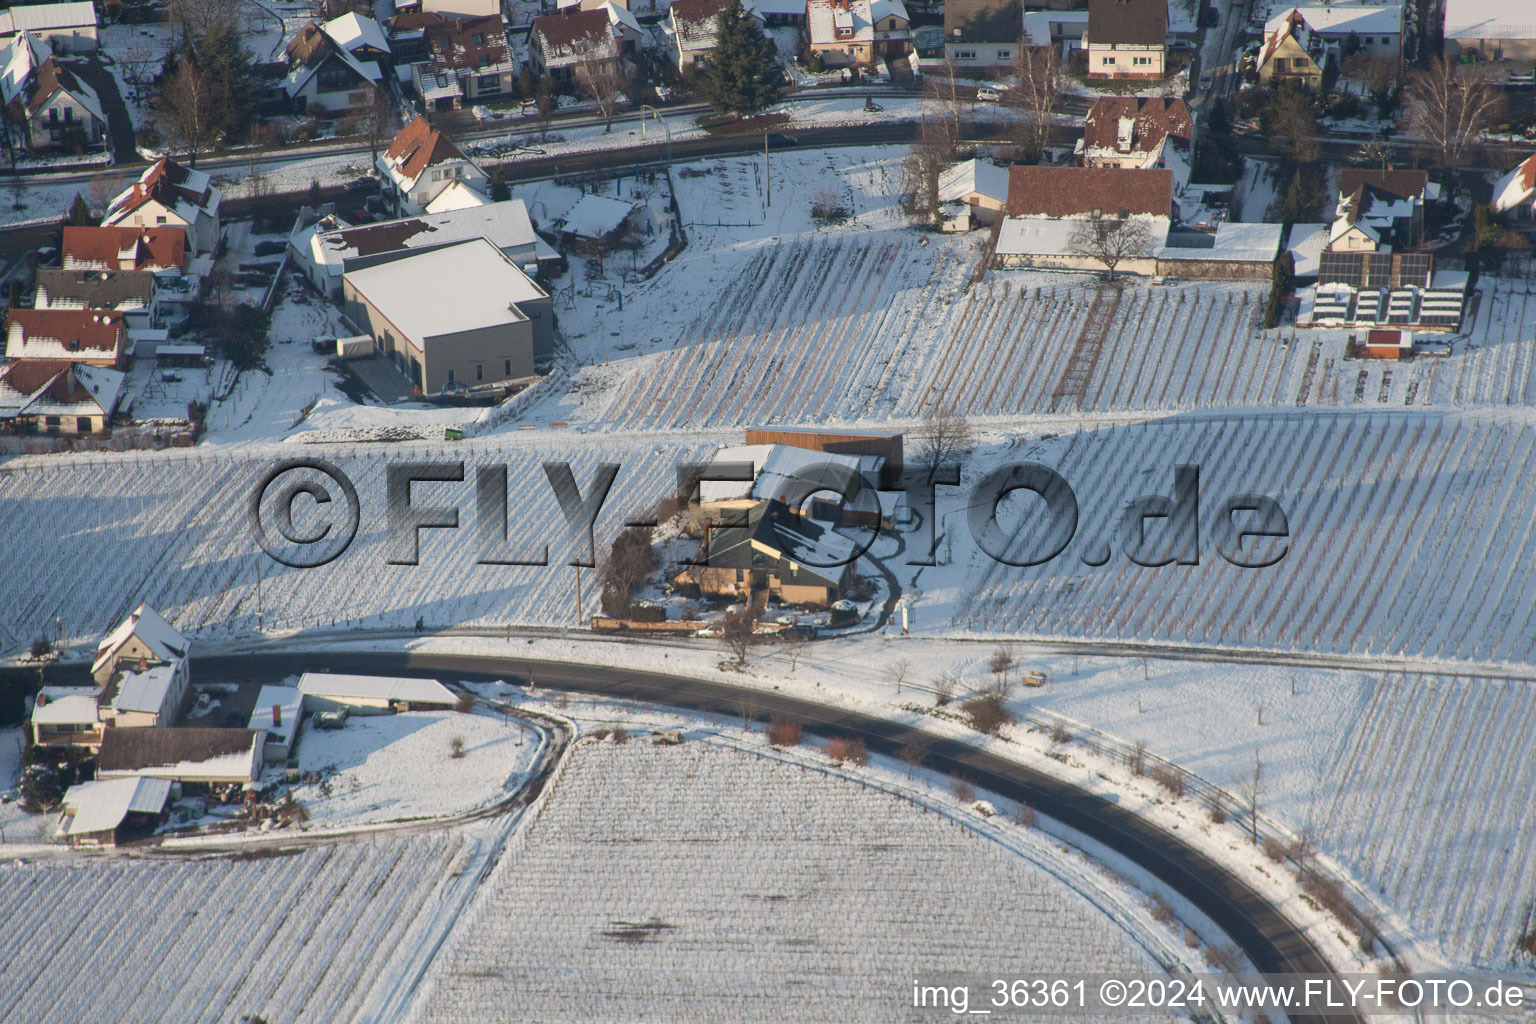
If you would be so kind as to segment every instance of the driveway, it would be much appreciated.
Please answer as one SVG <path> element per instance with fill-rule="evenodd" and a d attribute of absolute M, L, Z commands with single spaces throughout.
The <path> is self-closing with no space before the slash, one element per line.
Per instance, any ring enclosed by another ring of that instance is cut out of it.
<path fill-rule="evenodd" d="M 121 97 L 115 78 L 97 59 L 69 61 L 63 65 L 76 74 L 95 91 L 101 102 L 108 121 L 108 139 L 113 157 L 113 164 L 140 160 L 136 146 L 135 127 L 125 102 Z"/>
<path fill-rule="evenodd" d="M 386 404 L 392 404 L 412 397 L 412 385 L 386 356 L 376 353 L 370 357 L 346 360 L 346 365 L 368 388 L 378 400 Z"/>

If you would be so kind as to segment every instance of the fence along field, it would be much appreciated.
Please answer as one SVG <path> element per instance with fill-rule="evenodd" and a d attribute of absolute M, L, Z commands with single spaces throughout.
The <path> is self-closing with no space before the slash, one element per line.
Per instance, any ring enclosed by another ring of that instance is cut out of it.
<path fill-rule="evenodd" d="M 66 620 L 71 636 L 94 640 L 140 602 L 147 600 L 193 636 L 252 634 L 260 612 L 265 629 L 293 630 L 354 626 L 402 628 L 480 623 L 571 624 L 575 619 L 573 550 L 541 463 L 546 457 L 568 461 L 584 494 L 598 462 L 615 461 L 622 467 L 599 519 L 598 545 L 609 542 L 622 523 L 655 505 L 674 486 L 677 462 L 701 457 L 696 445 L 623 444 L 607 438 L 602 443 L 446 448 L 364 446 L 267 449 L 265 456 L 230 456 L 201 451 L 91 460 L 57 459 L 0 472 L 0 532 L 18 552 L 38 552 L 37 571 L 11 574 L 5 606 L 0 611 L 0 645 L 12 652 Z M 356 483 L 363 512 L 358 535 L 346 553 L 325 568 L 302 570 L 277 565 L 257 548 L 245 505 L 263 473 L 282 459 L 297 456 L 329 458 Z M 464 484 L 415 484 L 415 503 L 458 502 L 461 527 L 456 531 L 423 531 L 419 566 L 388 565 L 385 476 L 388 461 L 467 459 Z M 477 465 L 507 465 L 510 525 L 518 534 L 549 542 L 549 567 L 476 565 L 474 478 Z M 582 594 L 586 615 L 597 610 L 598 590 L 587 579 Z"/>
<path fill-rule="evenodd" d="M 722 258 L 740 261 L 740 270 L 679 329 L 672 350 L 627 361 L 628 375 L 585 413 L 595 423 L 628 430 L 772 423 L 825 423 L 917 417 L 938 404 L 976 417 L 1050 412 L 1188 411 L 1225 407 L 1369 406 L 1528 406 L 1536 403 L 1536 305 L 1524 280 L 1486 279 L 1476 313 L 1455 356 L 1396 362 L 1344 359 L 1346 331 L 1261 330 L 1266 286 L 1250 283 L 1189 283 L 1157 287 L 1132 278 L 1103 290 L 1118 297 L 1082 397 L 1065 406 L 1054 400 L 1100 286 L 1083 277 L 996 271 L 967 289 L 974 258 L 955 243 L 920 247 L 906 237 L 869 233 L 784 243 Z M 668 303 L 641 297 L 637 310 L 656 302 L 656 323 L 671 321 Z"/>
<path fill-rule="evenodd" d="M 660 748 L 638 741 L 578 746 L 542 815 L 492 873 L 433 968 L 411 1019 L 429 1024 L 495 1020 L 849 1021 L 910 1019 L 910 979 L 940 971 L 1025 973 L 1060 969 L 1159 971 L 1155 961 L 1087 900 L 1025 861 L 902 799 L 862 789 L 856 783 L 703 743 Z"/>
<path fill-rule="evenodd" d="M 1074 637 L 1408 657 L 1527 665 L 1536 660 L 1536 610 L 1527 587 L 1536 569 L 1533 467 L 1536 463 L 1536 427 L 1490 414 L 1342 413 L 1202 415 L 1092 431 L 1025 445 L 1009 455 L 1055 465 L 1074 487 L 1081 511 L 1076 540 L 1055 560 L 1032 568 L 1005 565 L 970 546 L 962 512 L 951 512 L 944 528 L 953 534 L 953 565 L 922 571 L 921 622 L 981 634 Z M 1138 567 L 1122 555 L 1114 526 L 1127 502 L 1145 493 L 1171 494 L 1175 463 L 1201 466 L 1202 554 L 1199 566 Z M 1292 541 L 1288 555 L 1274 568 L 1238 569 L 1216 556 L 1210 528 L 1222 500 L 1244 490 L 1273 496 L 1287 512 Z M 1095 543 L 1108 542 L 1114 555 L 1106 566 L 1091 568 L 1080 559 Z M 1042 530 L 1038 520 L 1013 516 L 1008 524 L 1021 523 L 1014 550 Z M 988 467 L 976 459 L 972 480 Z"/>
<path fill-rule="evenodd" d="M 331 845 L 295 854 L 246 861 L 188 860 L 159 863 L 118 859 L 0 867 L 0 918 L 8 923 L 0 937 L 0 1019 L 10 1024 L 55 1024 L 62 1021 L 139 1021 L 157 1024 L 208 1024 L 237 1021 L 252 1013 L 281 1024 L 329 1024 L 358 1018 L 380 980 L 389 978 L 422 951 L 414 946 L 465 843 L 458 834 Z"/>

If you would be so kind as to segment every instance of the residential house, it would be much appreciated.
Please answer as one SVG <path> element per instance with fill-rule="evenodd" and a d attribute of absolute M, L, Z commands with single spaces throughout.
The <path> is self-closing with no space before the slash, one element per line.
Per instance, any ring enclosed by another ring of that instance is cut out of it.
<path fill-rule="evenodd" d="M 126 314 L 128 326 L 158 327 L 156 283 L 156 275 L 146 270 L 94 270 L 45 268 L 37 271 L 34 307 L 38 309 L 75 309 L 112 310 Z"/>
<path fill-rule="evenodd" d="M 553 316 L 549 296 L 488 240 L 479 238 L 414 254 L 382 264 L 348 272 L 343 275 L 343 305 L 347 315 L 373 338 L 379 351 L 389 356 L 420 392 L 435 393 L 462 386 L 534 377 L 536 364 L 553 355 Z"/>
<path fill-rule="evenodd" d="M 824 65 L 835 67 L 871 66 L 883 59 L 904 56 L 912 50 L 912 36 L 908 14 L 902 0 L 807 0 L 808 47 L 811 53 L 819 54 Z"/>
<path fill-rule="evenodd" d="M 187 657 L 190 647 L 189 640 L 146 603 L 142 603 L 99 643 L 91 672 L 98 687 L 106 687 L 121 665 L 136 669 L 140 662 L 167 663 Z"/>
<path fill-rule="evenodd" d="M 1168 25 L 1167 0 L 1089 0 L 1089 22 L 1086 34 L 1087 69 L 1089 77 L 1112 78 L 1162 78 L 1166 72 L 1166 44 Z"/>
<path fill-rule="evenodd" d="M 960 68 L 969 69 L 1004 68 L 1011 66 L 1017 58 L 1023 35 L 1023 3 L 1019 0 L 947 0 L 944 6 L 944 54 L 947 61 Z"/>
<path fill-rule="evenodd" d="M 419 678 L 369 676 L 308 672 L 301 676 L 298 689 L 308 710 L 345 710 L 353 714 L 381 714 L 398 711 L 450 709 L 456 706 L 458 696 L 436 680 Z"/>
<path fill-rule="evenodd" d="M 64 360 L 126 370 L 128 353 L 126 331 L 122 313 L 114 311 L 73 309 L 18 309 L 10 310 L 7 327 L 6 357 L 11 360 Z"/>
<path fill-rule="evenodd" d="M 1524 0 L 1444 0 L 1444 43 L 1447 57 L 1453 60 L 1464 57 L 1486 60 L 1523 61 L 1536 60 L 1536 14 Z"/>
<path fill-rule="evenodd" d="M 72 687 L 44 686 L 37 695 L 28 722 L 29 737 L 33 745 L 40 747 L 72 747 L 93 751 L 99 748 L 102 732 L 97 702 L 99 690 L 94 687 Z"/>
<path fill-rule="evenodd" d="M 279 764 L 287 760 L 295 751 L 298 731 L 303 717 L 303 695 L 298 688 L 278 685 L 262 685 L 249 721 L 249 728 L 264 732 L 263 757 L 267 763 Z"/>
<path fill-rule="evenodd" d="M 540 16 L 533 20 L 529 42 L 530 64 L 538 75 L 546 75 L 560 81 L 569 81 L 576 67 L 588 61 L 619 61 L 622 54 L 622 40 L 615 34 L 612 20 L 605 10 L 586 10 L 573 6 L 556 14 Z"/>
<path fill-rule="evenodd" d="M 1095 100 L 1085 120 L 1084 137 L 1080 153 L 1083 164 L 1088 167 L 1153 168 L 1163 166 L 1165 150 L 1177 146 L 1185 155 L 1185 164 L 1192 143 L 1193 124 L 1189 109 L 1181 98 L 1102 97 Z"/>
<path fill-rule="evenodd" d="M 771 27 L 784 26 L 805 27 L 807 10 L 805 0 L 753 0 L 749 8 L 759 17 L 763 19 L 765 25 Z"/>
<path fill-rule="evenodd" d="M 377 166 L 385 185 L 384 195 L 398 216 L 422 214 L 430 202 L 451 183 L 457 181 L 477 191 L 486 192 L 489 186 L 488 177 L 482 169 L 465 155 L 445 134 L 433 128 L 426 117 L 417 117 L 397 134 L 383 154 L 378 157 Z"/>
<path fill-rule="evenodd" d="M 10 88 L 18 57 L 32 58 L 36 55 L 28 33 L 23 33 L 12 45 L 14 53 L 5 63 L 3 98 L 14 122 L 24 126 L 23 142 L 27 148 L 36 151 L 63 149 L 79 152 L 104 145 L 107 123 L 102 105 L 94 90 L 50 55 L 30 70 L 15 88 Z"/>
<path fill-rule="evenodd" d="M 944 216 L 943 229 L 949 231 L 966 231 L 976 226 L 988 226 L 997 222 L 1007 206 L 1009 171 L 977 157 L 954 165 L 941 173 L 938 184 L 938 197 Z"/>
<path fill-rule="evenodd" d="M 817 522 L 793 513 L 780 501 L 756 500 L 729 520 L 706 527 L 706 539 L 694 564 L 677 567 L 670 576 L 675 586 L 697 586 L 703 594 L 749 600 L 756 598 L 777 598 L 786 603 L 825 607 L 840 599 L 854 579 L 850 545 Z"/>
<path fill-rule="evenodd" d="M 81 847 L 111 847 L 151 835 L 166 820 L 172 785 L 171 780 L 145 777 L 125 777 L 80 783 L 69 787 L 62 800 L 65 823 L 62 830 L 71 845 Z"/>
<path fill-rule="evenodd" d="M 103 226 L 160 227 L 180 227 L 186 230 L 191 250 L 194 254 L 212 254 L 217 250 L 220 239 L 220 205 L 222 194 L 212 183 L 208 174 L 182 165 L 168 158 L 161 158 L 144 171 L 136 183 L 113 200 L 103 220 Z"/>
<path fill-rule="evenodd" d="M 98 698 L 99 713 L 103 722 L 109 726 L 125 728 L 138 728 L 170 726 L 175 724 L 188 691 L 189 675 L 188 663 L 186 657 L 176 657 L 163 661 L 154 662 L 143 656 L 136 664 L 120 663 L 109 678 Z"/>
<path fill-rule="evenodd" d="M 744 435 L 745 445 L 775 445 L 839 455 L 874 456 L 881 459 L 879 481 L 880 486 L 893 487 L 897 485 L 903 469 L 903 434 L 872 434 L 860 431 L 829 428 L 804 429 L 771 427 L 767 428 L 746 428 Z"/>
<path fill-rule="evenodd" d="M 235 791 L 258 780 L 264 765 L 265 731 L 253 729 L 185 727 L 175 728 L 152 727 L 148 728 L 109 728 L 105 732 L 97 762 L 98 779 L 143 777 L 169 780 L 179 784 L 184 792 L 213 790 Z"/>
<path fill-rule="evenodd" d="M 1339 200 L 1328 247 L 1334 251 L 1390 252 L 1416 246 L 1423 240 L 1425 202 L 1439 197 L 1439 186 L 1430 184 L 1423 170 L 1344 168 L 1338 172 Z"/>
<path fill-rule="evenodd" d="M 325 35 L 361 62 L 374 62 L 386 67 L 392 59 L 392 52 L 387 33 L 376 19 L 351 12 L 347 13 L 324 23 L 321 27 Z"/>
<path fill-rule="evenodd" d="M 1028 45 L 1039 47 L 1057 47 L 1065 64 L 1072 54 L 1082 50 L 1089 21 L 1089 12 L 1085 10 L 1029 10 L 1023 15 L 1024 38 Z"/>
<path fill-rule="evenodd" d="M 66 270 L 137 270 L 180 275 L 186 263 L 187 234 L 183 228 L 87 227 L 66 226 L 63 230 L 61 253 L 61 267 Z"/>
<path fill-rule="evenodd" d="M 886 438 L 873 439 L 876 450 L 856 442 L 831 446 L 861 451 L 830 452 L 813 444 L 823 437 L 812 434 L 796 438 L 809 445 L 755 442 L 718 449 L 710 464 L 718 470 L 698 484 L 699 508 L 707 522 L 722 523 L 749 510 L 754 502 L 768 500 L 783 502 L 790 512 L 828 523 L 877 528 L 893 516 L 898 494 L 884 454 Z M 751 479 L 716 479 L 731 476 L 721 466 L 752 466 Z"/>
<path fill-rule="evenodd" d="M 523 199 L 515 199 L 494 203 L 484 203 L 420 216 L 353 227 L 340 227 L 333 218 L 323 219 L 289 238 L 291 259 L 320 291 L 338 301 L 343 295 L 343 274 L 411 254 L 479 238 L 487 239 L 529 276 L 536 274 L 539 263 L 557 261 L 560 255 L 535 232 Z M 438 199 L 466 189 L 456 181 L 438 195 Z"/>
<path fill-rule="evenodd" d="M 1145 228 L 1152 242 L 1145 252 L 1130 253 L 1116 268 L 1117 272 L 1156 274 L 1156 253 L 1168 236 L 1173 208 L 1173 172 L 1163 169 L 1089 168 L 1040 166 L 1015 166 L 1010 168 L 1009 203 L 995 242 L 995 265 L 1008 267 L 1103 271 L 1104 264 L 1078 244 L 1089 228 L 1109 230 L 1133 220 Z"/>
<path fill-rule="evenodd" d="M 294 111 L 324 117 L 339 117 L 367 107 L 374 103 L 383 82 L 383 70 L 378 60 L 362 61 L 313 21 L 306 23 L 284 49 L 288 72 L 283 81 L 283 90 Z"/>
<path fill-rule="evenodd" d="M 1341 62 L 1347 55 L 1346 51 L 1362 52 L 1370 56 L 1395 61 L 1401 57 L 1403 34 L 1403 4 L 1340 3 L 1301 5 L 1292 7 L 1277 14 L 1265 24 L 1265 39 L 1300 20 L 1305 26 L 1310 39 L 1324 47 L 1328 54 Z"/>
<path fill-rule="evenodd" d="M 24 33 L 29 33 L 45 44 L 53 51 L 61 53 L 91 53 L 99 46 L 98 21 L 95 6 L 90 0 L 75 0 L 71 2 L 17 5 L 0 12 L 0 43 L 18 37 Z"/>
<path fill-rule="evenodd" d="M 448 110 L 509 97 L 520 69 L 511 51 L 499 13 L 489 17 L 439 20 L 425 27 L 426 59 L 412 65 L 413 82 L 418 93 L 431 110 Z"/>
<path fill-rule="evenodd" d="M 426 215 L 432 215 L 482 207 L 493 204 L 490 199 L 456 180 L 449 183 L 447 187 L 428 203 L 425 209 Z"/>
<path fill-rule="evenodd" d="M 413 7 L 423 13 L 435 14 L 450 18 L 462 18 L 483 17 L 501 14 L 500 0 L 421 0 L 407 6 L 407 10 Z"/>
<path fill-rule="evenodd" d="M 1521 221 L 1529 221 L 1536 217 L 1536 154 L 1524 160 L 1500 180 L 1493 189 L 1493 206 L 1495 211 L 1508 214 Z"/>
<path fill-rule="evenodd" d="M 670 5 L 665 28 L 674 65 L 680 70 L 694 66 L 708 58 L 715 48 L 719 16 L 730 4 L 730 0 L 678 0 Z M 751 5 L 746 8 L 748 14 L 761 20 L 761 16 Z"/>
<path fill-rule="evenodd" d="M 1292 9 L 1272 20 L 1266 26 L 1264 42 L 1258 60 L 1258 73 L 1261 83 L 1268 86 L 1278 81 L 1292 81 L 1312 90 L 1320 90 L 1326 56 L 1324 43 L 1315 36 L 1299 11 Z"/>
<path fill-rule="evenodd" d="M 0 365 L 0 432 L 15 434 L 82 434 L 102 432 L 108 427 L 123 396 L 126 374 L 115 369 L 64 360 L 25 359 Z"/>

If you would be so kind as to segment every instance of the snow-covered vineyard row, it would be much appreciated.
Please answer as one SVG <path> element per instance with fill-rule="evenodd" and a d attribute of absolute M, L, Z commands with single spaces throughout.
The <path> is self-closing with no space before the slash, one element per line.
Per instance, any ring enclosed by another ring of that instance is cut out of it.
<path fill-rule="evenodd" d="M 1410 918 L 1455 961 L 1495 969 L 1512 969 L 1525 959 L 1516 955 L 1517 944 L 1533 923 L 1533 899 L 1536 895 L 1536 824 L 1527 811 L 1529 796 L 1536 788 L 1536 765 L 1524 752 L 1536 727 L 1536 695 L 1529 685 L 1484 679 L 1395 678 L 1379 685 L 1365 713 L 1349 731 L 1347 746 L 1331 775 L 1334 784 L 1313 810 L 1324 846 Z"/>
<path fill-rule="evenodd" d="M 356 625 L 409 628 L 421 617 L 427 626 L 485 623 L 565 624 L 574 621 L 573 547 L 541 463 L 546 457 L 568 461 L 584 495 L 598 463 L 612 461 L 622 466 L 598 521 L 600 547 L 631 517 L 649 510 L 675 485 L 677 460 L 700 457 L 696 446 L 627 445 L 610 441 L 550 449 L 531 446 L 389 451 L 379 446 L 286 452 L 251 458 L 203 453 L 49 462 L 0 472 L 0 532 L 17 551 L 47 551 L 48 572 L 14 573 L 0 619 L 0 643 L 11 649 L 55 628 L 61 617 L 74 637 L 97 636 L 140 601 L 147 601 L 192 635 L 249 634 L 258 628 L 304 630 Z M 327 457 L 356 484 L 362 523 L 347 553 L 323 568 L 294 569 L 276 565 L 257 546 L 247 504 L 263 473 L 290 455 Z M 467 459 L 464 483 L 418 483 L 411 488 L 416 506 L 455 503 L 461 512 L 459 531 L 423 530 L 419 566 L 391 565 L 385 479 L 390 461 Z M 479 465 L 507 466 L 509 531 L 513 553 L 549 546 L 549 566 L 481 565 L 476 529 L 475 478 Z M 596 587 L 587 586 L 582 599 L 588 614 L 597 608 Z"/>
<path fill-rule="evenodd" d="M 776 245 L 726 257 L 741 263 L 680 333 L 676 349 L 636 359 L 602 405 L 583 412 L 602 426 L 632 429 L 918 417 L 938 402 L 977 416 L 1062 412 L 1177 411 L 1236 406 L 1363 405 L 1536 405 L 1536 308 L 1528 281 L 1485 281 L 1476 317 L 1452 356 L 1395 363 L 1345 359 L 1347 332 L 1261 331 L 1264 286 L 1237 284 L 1186 284 L 1157 287 L 1129 279 L 1116 288 L 1036 274 L 994 273 L 966 291 L 970 254 L 956 245 L 919 247 L 897 236 L 870 233 Z M 1095 349 L 1086 386 L 1063 387 L 1075 354 Z M 1085 337 L 1095 303 L 1110 317 L 1102 339 Z"/>
<path fill-rule="evenodd" d="M 210 860 L 157 863 L 122 860 L 0 867 L 0 919 L 8 923 L 0 937 L 0 1018 L 11 1024 L 52 1024 L 62 1021 L 153 1021 L 157 1024 L 209 1024 L 236 1021 L 249 1014 L 288 1024 L 323 1024 L 357 1018 L 380 980 L 399 968 L 463 845 L 460 835 L 450 835 L 334 845 L 300 853 L 246 861 Z"/>
<path fill-rule="evenodd" d="M 1080 970 L 1157 970 L 1155 962 L 1090 903 L 1035 867 L 902 800 L 862 789 L 854 783 L 697 742 L 674 749 L 635 742 L 581 746 L 519 853 L 504 857 L 432 969 L 416 1019 L 431 1022 L 565 1020 L 772 1021 L 818 1019 L 889 1021 L 932 1018 L 911 1008 L 910 979 L 940 972 L 1048 972 L 1067 962 Z"/>
<path fill-rule="evenodd" d="M 1338 413 L 1194 416 L 1080 433 L 1024 446 L 1013 455 L 1055 465 L 1074 488 L 1081 512 L 1075 539 L 1060 556 L 1042 565 L 1018 568 L 993 559 L 971 544 L 962 511 L 951 512 L 945 527 L 956 541 L 951 566 L 921 574 L 927 629 L 948 626 L 983 634 L 1064 636 L 1530 664 L 1536 657 L 1536 610 L 1527 589 L 1536 568 L 1535 427 L 1471 413 Z M 1201 562 L 1150 569 L 1133 563 L 1122 552 L 1117 523 L 1128 502 L 1144 494 L 1173 494 L 1174 467 L 1183 462 L 1201 467 Z M 1273 568 L 1242 569 L 1217 556 L 1213 529 L 1222 501 L 1247 491 L 1278 500 L 1289 519 L 1289 553 Z M 1037 502 L 1014 516 L 1013 557 L 1045 535 Z M 1105 567 L 1083 562 L 1107 545 L 1113 556 Z"/>

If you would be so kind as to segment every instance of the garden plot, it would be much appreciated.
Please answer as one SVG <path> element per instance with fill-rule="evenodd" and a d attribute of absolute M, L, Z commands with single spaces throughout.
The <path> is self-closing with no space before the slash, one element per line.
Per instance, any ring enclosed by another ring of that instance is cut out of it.
<path fill-rule="evenodd" d="M 1042 565 L 1011 567 L 972 546 L 963 508 L 942 506 L 941 568 L 897 570 L 904 584 L 917 581 L 921 629 L 1003 636 L 1048 636 L 1242 647 L 1503 664 L 1531 664 L 1536 652 L 1527 582 L 1536 568 L 1530 474 L 1536 427 L 1491 416 L 1451 413 L 1197 415 L 1025 443 L 1007 453 L 1010 461 L 1035 460 L 1058 468 L 1075 490 L 1080 514 L 1074 539 L 1061 555 Z M 1138 566 L 1121 552 L 1117 525 L 1126 503 L 1143 494 L 1171 494 L 1176 463 L 1200 466 L 1202 549 L 1199 565 Z M 1246 492 L 1272 496 L 1287 513 L 1290 536 L 1288 554 L 1271 569 L 1241 569 L 1217 556 L 1211 525 L 1227 497 Z M 1000 523 L 1015 561 L 1043 536 L 1043 511 L 1004 502 Z M 967 465 L 967 481 L 975 481 L 1001 457 L 982 455 Z M 1084 563 L 1101 552 L 1111 558 L 1098 569 Z"/>
<path fill-rule="evenodd" d="M 0 916 L 9 925 L 0 936 L 0 1018 L 11 1024 L 51 1024 L 61 1021 L 139 1021 L 148 1024 L 212 1024 L 254 1015 L 288 1024 L 329 1024 L 356 1019 L 383 984 L 421 958 L 419 945 L 468 846 L 462 834 L 341 844 L 249 860 L 182 860 L 160 863 L 120 859 L 0 867 Z"/>
<path fill-rule="evenodd" d="M 696 742 L 669 748 L 633 741 L 579 746 L 542 814 L 486 881 L 477 903 L 434 964 L 414 1019 L 433 1022 L 481 1020 L 862 1020 L 929 1019 L 911 1008 L 910 978 L 945 972 L 1049 972 L 1068 962 L 1080 970 L 1157 972 L 1157 964 L 1095 907 L 1046 873 L 899 798 L 871 792 L 852 782 Z"/>
<path fill-rule="evenodd" d="M 0 530 L 23 550 L 48 551 L 49 573 L 18 574 L 0 611 L 0 644 L 14 652 L 65 616 L 75 637 L 102 634 L 140 601 L 148 601 L 192 636 L 249 635 L 261 625 L 268 630 L 308 630 L 355 626 L 432 629 L 464 624 L 570 624 L 574 618 L 574 552 L 541 462 L 550 457 L 568 461 L 584 494 L 600 461 L 622 466 L 597 525 L 600 551 L 629 517 L 646 512 L 676 484 L 676 463 L 702 456 L 698 440 L 669 446 L 607 439 L 564 441 L 557 447 L 515 435 L 472 447 L 326 446 L 260 450 L 253 458 L 207 450 L 114 458 L 44 460 L 0 471 Z M 322 569 L 291 569 L 274 563 L 256 544 L 247 504 L 262 475 L 283 458 L 315 455 L 331 460 L 356 483 L 362 514 L 357 536 L 346 553 Z M 416 484 L 416 503 L 457 502 L 463 530 L 423 532 L 420 565 L 390 565 L 384 484 L 387 466 L 396 459 L 468 460 L 464 484 Z M 549 546 L 550 566 L 482 565 L 475 530 L 475 478 L 480 462 L 507 466 L 511 536 Z M 598 592 L 588 579 L 582 611 L 589 616 L 597 610 Z"/>
<path fill-rule="evenodd" d="M 362 824 L 453 816 L 491 805 L 519 787 L 540 749 L 536 734 L 514 720 L 453 712 L 408 712 L 395 715 L 353 716 L 341 730 L 327 731 L 307 726 L 298 749 L 300 772 L 324 772 L 322 782 L 294 787 L 293 795 L 308 811 L 310 827 Z M 453 741 L 460 741 L 461 756 L 453 756 Z"/>

